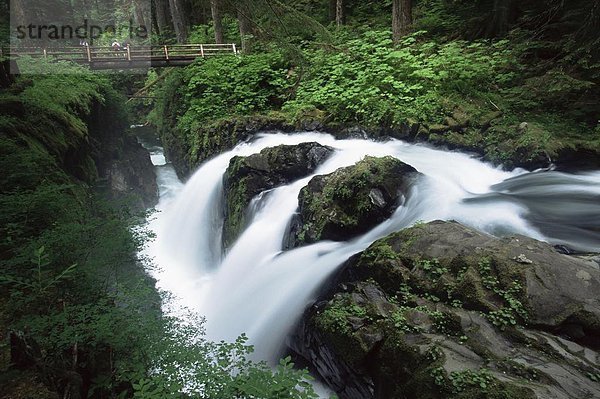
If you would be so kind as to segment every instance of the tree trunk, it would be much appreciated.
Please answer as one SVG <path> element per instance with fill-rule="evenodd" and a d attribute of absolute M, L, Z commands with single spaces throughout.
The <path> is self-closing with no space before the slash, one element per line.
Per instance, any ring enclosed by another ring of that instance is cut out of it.
<path fill-rule="evenodd" d="M 329 0 L 329 21 L 331 22 L 335 22 L 336 20 L 336 16 L 337 0 Z"/>
<path fill-rule="evenodd" d="M 392 19 L 392 24 L 393 38 L 395 43 L 398 43 L 403 36 L 407 35 L 410 31 L 412 23 L 412 0 L 393 0 Z"/>
<path fill-rule="evenodd" d="M 183 5 L 181 0 L 169 0 L 170 9 L 174 28 L 176 35 L 178 43 L 185 43 L 187 40 L 187 25 Z"/>
<path fill-rule="evenodd" d="M 156 19 L 157 24 L 160 35 L 165 36 L 171 28 L 169 21 L 168 14 L 169 9 L 168 4 L 166 0 L 154 0 Z"/>
<path fill-rule="evenodd" d="M 248 10 L 238 5 L 238 19 L 241 42 L 242 47 L 241 51 L 246 54 L 251 52 L 251 38 L 247 37 L 252 34 L 251 22 L 248 15 Z"/>
<path fill-rule="evenodd" d="M 24 3 L 23 5 L 22 0 L 12 0 L 10 3 L 10 16 L 12 25 L 17 26 L 25 26 L 32 22 L 32 21 L 27 22 L 27 18 L 28 16 L 25 10 Z"/>
<path fill-rule="evenodd" d="M 141 4 L 140 0 L 135 0 L 133 5 L 134 7 L 135 14 L 135 18 L 136 22 L 139 27 L 146 27 L 149 31 L 150 27 L 146 25 L 145 10 L 142 3 Z"/>
<path fill-rule="evenodd" d="M 10 87 L 15 81 L 14 77 L 18 73 L 18 69 L 14 60 L 12 61 L 8 59 L 3 59 L 5 60 L 0 61 L 0 89 L 6 89 Z"/>
<path fill-rule="evenodd" d="M 215 43 L 220 44 L 224 43 L 223 29 L 222 25 L 221 2 L 221 0 L 211 0 L 211 10 L 213 21 L 214 30 L 215 38 Z"/>
<path fill-rule="evenodd" d="M 510 23 L 512 0 L 494 0 L 493 9 L 493 13 L 491 21 L 486 30 L 485 37 L 495 37 L 504 35 L 508 32 Z"/>
<path fill-rule="evenodd" d="M 344 7 L 343 0 L 337 0 L 336 3 L 336 25 L 339 26 L 343 25 L 344 21 Z"/>

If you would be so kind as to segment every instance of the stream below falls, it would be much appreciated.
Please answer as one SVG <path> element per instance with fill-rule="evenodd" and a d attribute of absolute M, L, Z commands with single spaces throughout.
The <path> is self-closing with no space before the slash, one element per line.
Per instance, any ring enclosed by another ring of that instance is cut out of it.
<path fill-rule="evenodd" d="M 243 332 L 249 337 L 249 343 L 255 346 L 254 358 L 275 363 L 284 352 L 286 338 L 306 308 L 316 299 L 319 289 L 343 262 L 378 239 L 420 221 L 453 220 L 494 235 L 521 234 L 583 252 L 600 252 L 600 171 L 572 174 L 549 171 L 529 172 L 520 168 L 509 172 L 484 163 L 469 155 L 395 140 L 380 142 L 359 139 L 337 140 L 327 134 L 308 132 L 292 134 L 262 134 L 206 162 L 200 166 L 185 184 L 178 179 L 172 166 L 166 162 L 161 147 L 145 143 L 156 166 L 160 198 L 156 213 L 149 219 L 149 228 L 157 235 L 144 252 L 159 266 L 152 271 L 159 288 L 175 294 L 178 304 L 206 317 L 207 336 L 212 339 L 232 341 Z M 231 158 L 237 155 L 246 156 L 280 144 L 290 145 L 313 141 L 336 148 L 335 153 L 319 167 L 316 174 L 326 174 L 355 163 L 365 156 L 393 156 L 411 165 L 426 176 L 414 185 L 407 201 L 387 220 L 362 236 L 347 242 L 322 242 L 286 251 L 281 250 L 288 223 L 297 209 L 299 192 L 312 176 L 261 194 L 251 202 L 249 225 L 226 254 L 221 245 L 224 198 L 222 178 Z"/>

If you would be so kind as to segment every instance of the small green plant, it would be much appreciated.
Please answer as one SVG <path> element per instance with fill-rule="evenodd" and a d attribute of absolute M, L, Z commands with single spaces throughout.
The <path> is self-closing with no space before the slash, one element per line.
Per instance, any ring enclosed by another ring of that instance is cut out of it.
<path fill-rule="evenodd" d="M 420 328 L 417 326 L 413 326 L 409 324 L 406 318 L 405 312 L 411 309 L 406 307 L 402 307 L 394 312 L 389 316 L 389 319 L 395 328 L 407 333 L 419 332 Z"/>
<path fill-rule="evenodd" d="M 332 300 L 334 301 L 322 311 L 322 315 L 318 319 L 325 330 L 332 331 L 336 331 L 342 333 L 346 333 L 351 331 L 348 319 L 351 317 L 355 317 L 371 321 L 371 317 L 366 309 L 354 303 L 352 303 L 350 298 L 346 296 L 342 296 Z"/>
<path fill-rule="evenodd" d="M 432 369 L 431 368 L 430 374 L 433 379 L 434 382 L 437 386 L 442 387 L 446 385 L 447 378 L 445 370 L 441 367 L 436 367 Z"/>
<path fill-rule="evenodd" d="M 444 266 L 440 265 L 439 260 L 437 259 L 432 259 L 430 260 L 426 259 L 418 262 L 417 266 L 423 270 L 434 279 L 439 279 L 443 274 L 448 273 L 448 269 Z"/>
<path fill-rule="evenodd" d="M 373 244 L 366 250 L 362 253 L 361 258 L 375 263 L 379 261 L 386 260 L 391 260 L 398 259 L 398 255 L 391 246 L 383 241 L 378 241 Z"/>
<path fill-rule="evenodd" d="M 34 250 L 33 257 L 31 261 L 34 266 L 29 276 L 21 278 L 8 275 L 0 275 L 0 284 L 10 285 L 12 289 L 24 290 L 30 292 L 35 295 L 43 295 L 48 291 L 63 281 L 70 279 L 74 273 L 77 266 L 76 264 L 71 265 L 60 272 L 56 274 L 52 274 L 51 268 L 49 267 L 50 263 L 49 256 L 45 251 L 45 247 L 42 246 Z"/>
<path fill-rule="evenodd" d="M 587 375 L 587 377 L 591 380 L 595 382 L 600 382 L 600 373 L 596 372 L 588 372 Z"/>
<path fill-rule="evenodd" d="M 456 394 L 462 392 L 468 388 L 473 387 L 486 393 L 494 381 L 494 378 L 488 370 L 483 368 L 477 371 L 468 370 L 452 372 L 449 377 L 452 387 L 452 392 Z"/>
<path fill-rule="evenodd" d="M 450 322 L 447 315 L 445 313 L 438 311 L 429 311 L 429 314 L 432 318 L 434 323 L 433 325 L 436 330 L 441 333 L 445 335 L 451 335 L 452 332 L 450 328 Z"/>
<path fill-rule="evenodd" d="M 484 287 L 495 293 L 503 300 L 504 304 L 501 308 L 490 312 L 485 315 L 493 324 L 502 329 L 519 324 L 520 321 L 526 321 L 529 316 L 523 304 L 518 298 L 522 291 L 522 287 L 519 282 L 513 281 L 507 289 L 503 289 L 498 279 L 493 273 L 493 263 L 491 259 L 486 257 L 479 262 L 479 271 Z"/>
<path fill-rule="evenodd" d="M 451 303 L 449 304 L 453 307 L 458 308 L 462 308 L 463 306 L 463 302 L 457 299 L 452 299 Z"/>
<path fill-rule="evenodd" d="M 428 350 L 426 354 L 426 357 L 433 362 L 435 362 L 442 358 L 444 355 L 442 350 L 436 345 L 432 345 Z"/>

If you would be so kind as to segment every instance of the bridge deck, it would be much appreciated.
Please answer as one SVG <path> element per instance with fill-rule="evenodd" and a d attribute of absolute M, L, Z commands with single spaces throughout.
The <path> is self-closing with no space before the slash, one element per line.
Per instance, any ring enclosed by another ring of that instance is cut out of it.
<path fill-rule="evenodd" d="M 110 47 L 94 47 L 90 46 L 51 48 L 28 48 L 24 47 L 4 49 L 0 50 L 0 55 L 6 55 L 11 59 L 17 59 L 21 57 L 48 58 L 59 60 L 65 60 L 85 65 L 89 65 L 91 69 L 101 70 L 106 69 L 127 69 L 155 67 L 185 66 L 191 64 L 198 58 L 203 58 L 221 55 L 238 55 L 236 44 L 190 44 L 185 45 L 137 46 L 130 45 L 117 49 Z"/>

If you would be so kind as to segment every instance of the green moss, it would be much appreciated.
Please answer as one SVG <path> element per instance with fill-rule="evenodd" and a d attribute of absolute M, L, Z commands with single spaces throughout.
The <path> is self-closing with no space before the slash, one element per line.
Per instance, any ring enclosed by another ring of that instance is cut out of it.
<path fill-rule="evenodd" d="M 546 374 L 534 368 L 528 367 L 521 363 L 514 361 L 510 359 L 503 359 L 496 363 L 499 370 L 510 373 L 512 375 L 517 376 L 527 381 L 534 382 L 539 382 L 546 383 L 552 380 L 546 375 Z"/>
<path fill-rule="evenodd" d="M 367 324 L 371 323 L 374 319 L 368 309 L 354 303 L 349 295 L 344 294 L 335 297 L 329 305 L 323 310 L 316 315 L 313 321 L 317 332 L 322 334 L 344 361 L 357 366 L 364 358 L 371 348 L 368 342 L 364 340 L 364 335 L 356 332 L 353 327 L 351 321 L 353 319 L 358 323 L 363 322 Z"/>
<path fill-rule="evenodd" d="M 461 300 L 465 308 L 476 310 L 484 310 L 489 308 L 490 304 L 487 298 L 488 295 L 484 289 L 479 275 L 473 267 L 469 267 L 468 269 L 460 274 L 457 283 L 455 287 L 454 296 Z"/>
<path fill-rule="evenodd" d="M 365 231 L 387 218 L 393 209 L 387 204 L 384 209 L 377 206 L 371 196 L 371 189 L 377 189 L 390 201 L 396 201 L 388 198 L 397 195 L 398 191 L 406 187 L 405 174 L 415 172 L 413 168 L 392 157 L 375 158 L 367 156 L 353 166 L 339 169 L 333 173 L 325 176 L 316 176 L 300 193 L 299 199 L 302 218 L 305 223 L 302 230 L 303 236 L 307 242 L 314 242 L 324 239 L 346 239 Z"/>
<path fill-rule="evenodd" d="M 392 296 L 400 295 L 405 296 L 402 288 L 409 286 L 405 284 L 410 274 L 409 269 L 405 267 L 399 256 L 387 242 L 384 238 L 375 242 L 360 254 L 355 266 L 352 268 L 358 277 L 370 278 Z"/>
<path fill-rule="evenodd" d="M 532 390 L 526 387 L 498 380 L 487 368 L 481 368 L 477 370 L 466 369 L 461 371 L 455 371 L 449 374 L 441 367 L 430 367 L 428 371 L 438 389 L 443 397 L 461 399 L 533 399 L 537 397 Z"/>
<path fill-rule="evenodd" d="M 394 260 L 399 259 L 399 256 L 393 249 L 386 241 L 382 239 L 375 242 L 365 250 L 361 254 L 361 261 L 376 263 L 380 262 L 384 260 Z"/>
<path fill-rule="evenodd" d="M 317 325 L 322 331 L 331 332 L 338 332 L 344 334 L 352 334 L 352 329 L 348 319 L 352 317 L 363 318 L 367 318 L 367 310 L 364 308 L 354 303 L 348 295 L 344 294 L 334 299 L 322 312 L 320 312 L 316 321 Z"/>
<path fill-rule="evenodd" d="M 230 247 L 235 239 L 239 236 L 246 225 L 246 220 L 247 204 L 245 192 L 245 182 L 243 178 L 239 183 L 238 189 L 227 192 L 228 199 L 226 203 L 227 209 L 227 217 L 225 220 L 223 242 L 224 247 Z"/>

